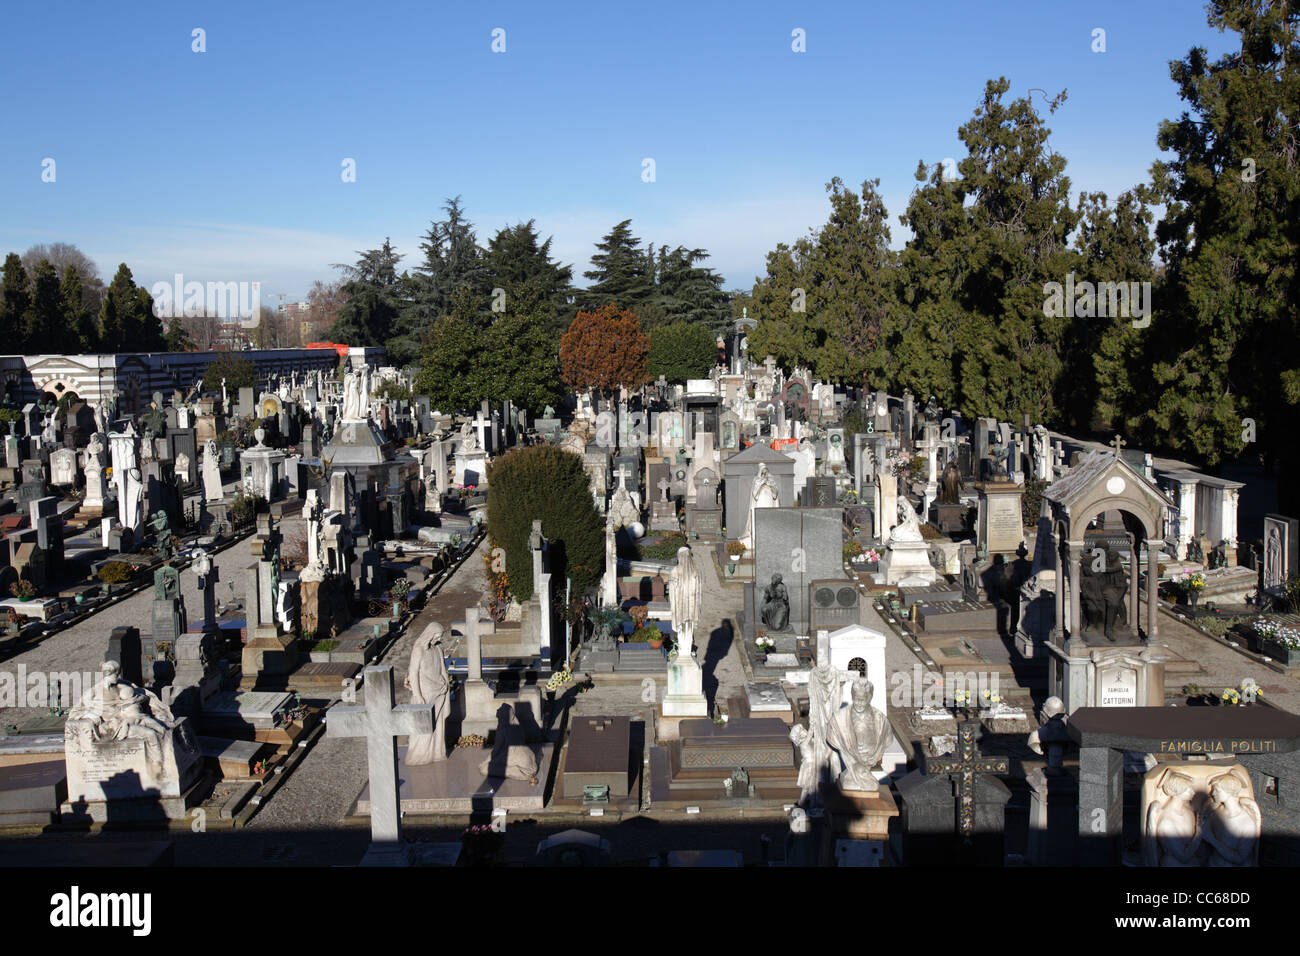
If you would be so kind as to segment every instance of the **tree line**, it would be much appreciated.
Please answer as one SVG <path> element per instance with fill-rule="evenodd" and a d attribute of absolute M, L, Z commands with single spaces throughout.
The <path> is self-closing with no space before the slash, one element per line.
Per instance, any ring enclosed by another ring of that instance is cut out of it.
<path fill-rule="evenodd" d="M 137 286 L 127 265 L 121 264 L 111 283 L 105 289 L 94 262 L 70 244 L 35 245 L 23 255 L 9 252 L 0 271 L 0 339 L 11 354 L 47 354 L 132 351 L 174 351 L 159 319 L 154 315 L 153 301 L 148 291 Z"/>
<path fill-rule="evenodd" d="M 422 259 L 413 270 L 398 271 L 402 257 L 387 239 L 379 248 L 363 251 L 354 264 L 339 264 L 343 297 L 330 338 L 353 345 L 383 345 L 394 365 L 419 364 L 416 389 L 439 408 L 473 408 L 485 399 L 508 400 L 535 411 L 559 402 L 572 378 L 561 373 L 559 350 L 561 339 L 579 317 L 595 315 L 608 307 L 634 318 L 633 326 L 617 325 L 645 337 L 645 350 L 656 337 L 661 346 L 647 367 L 653 376 L 663 374 L 677 381 L 705 372 L 716 357 L 713 335 L 731 322 L 731 295 L 722 289 L 723 278 L 703 263 L 709 256 L 705 249 L 646 245 L 632 232 L 630 219 L 618 223 L 596 245 L 586 290 L 573 287 L 573 266 L 559 263 L 551 255 L 552 238 L 542 239 L 533 220 L 502 228 L 481 245 L 458 197 L 446 201 L 444 219 L 434 221 L 421 240 Z M 584 349 L 603 342 L 612 350 L 640 349 L 638 344 L 587 335 Z"/>
<path fill-rule="evenodd" d="M 933 396 L 968 417 L 987 415 L 1018 422 L 1022 416 L 1081 434 L 1123 433 L 1133 442 L 1191 457 L 1212 467 L 1247 450 L 1296 466 L 1296 450 L 1285 428 L 1300 408 L 1300 318 L 1296 264 L 1300 246 L 1300 13 L 1291 5 L 1219 0 L 1209 8 L 1210 26 L 1240 34 L 1240 49 L 1212 62 L 1201 48 L 1169 66 L 1188 111 L 1156 130 L 1156 145 L 1173 156 L 1153 163 L 1150 179 L 1114 197 L 1085 191 L 1072 203 L 1065 158 L 1051 148 L 1045 119 L 1029 98 L 1007 101 L 1007 79 L 989 81 L 971 119 L 958 130 L 968 154 L 955 167 L 917 165 L 915 190 L 899 222 L 911 232 L 902 250 L 893 251 L 878 179 L 851 190 L 838 177 L 828 184 L 831 212 L 825 225 L 767 255 L 766 271 L 744 303 L 759 323 L 750 336 L 751 353 L 773 355 L 785 366 L 804 365 L 826 380 Z M 1049 114 L 1065 103 L 1064 92 L 1046 105 Z"/>

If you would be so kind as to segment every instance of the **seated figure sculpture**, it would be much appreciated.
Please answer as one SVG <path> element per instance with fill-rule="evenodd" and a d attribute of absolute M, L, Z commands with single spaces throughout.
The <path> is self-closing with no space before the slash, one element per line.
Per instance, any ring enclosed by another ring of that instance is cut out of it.
<path fill-rule="evenodd" d="M 762 602 L 760 606 L 760 616 L 769 631 L 779 632 L 785 630 L 789 625 L 790 606 L 787 589 L 783 583 L 781 574 L 773 573 L 770 584 L 764 589 Z"/>
<path fill-rule="evenodd" d="M 1123 568 L 1119 553 L 1108 547 L 1101 555 L 1085 552 L 1080 563 L 1080 604 L 1082 629 L 1086 637 L 1100 635 L 1110 642 L 1129 637 L 1129 629 L 1125 617 L 1125 599 L 1128 588 L 1127 576 Z"/>

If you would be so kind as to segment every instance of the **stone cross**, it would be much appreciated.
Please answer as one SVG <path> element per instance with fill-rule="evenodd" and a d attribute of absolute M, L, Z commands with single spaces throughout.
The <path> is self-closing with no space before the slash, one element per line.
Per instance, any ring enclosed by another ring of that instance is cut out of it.
<path fill-rule="evenodd" d="M 774 380 L 776 361 L 774 357 L 768 354 L 763 363 L 766 370 L 766 375 L 770 378 Z"/>
<path fill-rule="evenodd" d="M 466 609 L 466 627 L 465 632 L 468 680 L 482 681 L 481 642 L 479 632 L 479 609 L 476 605 Z"/>
<path fill-rule="evenodd" d="M 1111 443 L 1115 450 L 1115 457 L 1119 459 L 1121 452 L 1121 448 L 1127 445 L 1127 442 L 1123 440 L 1119 434 L 1116 434 L 1113 441 Z"/>
<path fill-rule="evenodd" d="M 665 476 L 657 483 L 657 487 L 661 490 L 661 501 L 665 502 L 669 501 L 669 490 L 672 486 L 672 482 L 669 477 Z"/>
<path fill-rule="evenodd" d="M 202 628 L 204 632 L 217 630 L 217 624 L 215 618 L 215 587 L 218 582 L 218 570 L 214 565 L 209 554 L 204 549 L 200 548 L 195 552 L 191 567 L 198 579 L 198 584 L 203 594 L 204 619 Z"/>
<path fill-rule="evenodd" d="M 619 468 L 616 470 L 615 474 L 619 480 L 619 488 L 625 488 L 627 478 L 631 477 L 632 474 L 625 462 L 620 464 Z"/>
<path fill-rule="evenodd" d="M 392 665 L 366 667 L 364 681 L 365 706 L 335 706 L 326 713 L 327 735 L 333 737 L 365 737 L 367 746 L 371 814 L 372 851 L 397 851 L 401 845 L 400 804 L 398 785 L 397 735 L 427 735 L 433 733 L 433 711 L 431 705 L 395 705 Z"/>
<path fill-rule="evenodd" d="M 926 758 L 925 769 L 926 774 L 950 774 L 959 778 L 958 826 L 966 843 L 971 842 L 975 821 L 975 786 L 977 777 L 981 774 L 1004 774 L 1008 772 L 1009 763 L 1007 757 L 986 757 L 981 755 L 976 745 L 976 737 L 982 722 L 977 719 L 959 721 L 956 756 Z"/>
<path fill-rule="evenodd" d="M 485 437 L 486 430 L 490 427 L 491 423 L 483 414 L 481 408 L 476 418 L 472 423 L 475 428 L 478 432 L 478 442 L 481 449 L 486 452 L 488 448 Z"/>

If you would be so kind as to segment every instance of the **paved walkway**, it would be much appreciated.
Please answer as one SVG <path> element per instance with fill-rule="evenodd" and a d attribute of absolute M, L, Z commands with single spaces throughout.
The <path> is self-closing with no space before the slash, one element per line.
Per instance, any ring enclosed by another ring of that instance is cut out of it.
<path fill-rule="evenodd" d="M 147 651 L 151 648 L 153 587 L 148 587 L 119 602 L 101 610 L 72 626 L 44 638 L 0 663 L 0 672 L 18 676 L 21 664 L 29 678 L 34 673 L 46 674 L 73 671 L 98 676 L 113 628 L 131 625 L 140 629 L 142 644 Z M 246 568 L 254 562 L 246 539 L 213 556 L 213 564 L 218 574 L 216 593 L 218 608 L 244 599 Z M 190 623 L 202 620 L 203 602 L 193 570 L 186 569 L 180 573 L 181 591 Z M 45 707 L 0 708 L 0 729 L 11 724 L 19 725 L 48 713 Z"/>
<path fill-rule="evenodd" d="M 1272 706 L 1300 715 L 1300 680 L 1285 676 L 1277 671 L 1244 655 L 1221 640 L 1209 637 L 1178 619 L 1162 613 L 1159 619 L 1157 640 L 1185 658 L 1197 661 L 1206 672 L 1188 680 L 1217 695 L 1227 688 L 1237 688 L 1245 677 L 1253 678 L 1263 690 L 1266 699 Z"/>

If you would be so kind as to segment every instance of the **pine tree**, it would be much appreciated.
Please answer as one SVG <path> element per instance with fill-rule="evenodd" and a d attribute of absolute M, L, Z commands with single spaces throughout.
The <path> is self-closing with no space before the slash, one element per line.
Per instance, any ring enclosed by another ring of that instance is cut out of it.
<path fill-rule="evenodd" d="M 93 353 L 98 345 L 98 333 L 92 311 L 88 308 L 80 274 L 74 266 L 69 265 L 64 268 L 60 289 L 63 313 L 69 332 L 70 352 Z"/>
<path fill-rule="evenodd" d="M 1189 108 L 1178 120 L 1162 122 L 1156 143 L 1176 157 L 1153 165 L 1154 186 L 1168 211 L 1156 228 L 1160 251 L 1168 270 L 1158 309 L 1144 341 L 1152 369 L 1148 419 L 1151 438 L 1213 465 L 1242 450 L 1254 431 L 1264 455 L 1282 460 L 1285 476 L 1278 482 L 1283 510 L 1300 507 L 1300 454 L 1290 428 L 1300 410 L 1300 308 L 1300 163 L 1296 161 L 1300 105 L 1300 6 L 1260 0 L 1216 0 L 1207 8 L 1210 26 L 1240 34 L 1240 48 L 1211 63 L 1204 49 L 1195 47 L 1169 70 Z"/>
<path fill-rule="evenodd" d="M 1142 365 L 1142 339 L 1147 333 L 1147 317 L 1133 317 L 1137 304 L 1130 299 L 1135 282 L 1140 296 L 1143 282 L 1153 294 L 1155 285 L 1153 221 L 1149 187 L 1142 186 L 1122 193 L 1111 207 L 1105 193 L 1084 193 L 1077 206 L 1082 216 L 1073 245 L 1081 256 L 1079 280 L 1091 282 L 1098 293 L 1091 317 L 1077 315 L 1068 332 L 1062 362 L 1067 369 L 1093 369 L 1095 374 L 1063 375 L 1059 390 L 1064 424 L 1077 433 L 1135 433 L 1150 367 Z M 1123 283 L 1129 294 L 1127 315 L 1111 314 L 1109 293 L 1103 293 L 1104 283 Z M 1152 297 L 1146 297 L 1145 306 L 1150 308 Z"/>
<path fill-rule="evenodd" d="M 584 273 L 585 278 L 592 280 L 592 285 L 578 296 L 579 302 L 585 310 L 591 311 L 612 304 L 635 312 L 638 307 L 650 301 L 655 293 L 653 272 L 645 254 L 640 249 L 640 239 L 632 235 L 629 218 L 617 224 L 595 247 L 600 251 L 591 257 L 593 269 Z"/>
<path fill-rule="evenodd" d="M 354 346 L 381 346 L 388 342 L 393 335 L 397 318 L 405 304 L 403 294 L 408 277 L 398 275 L 397 266 L 402 258 L 392 247 L 387 237 L 382 247 L 358 253 L 360 257 L 355 265 L 337 264 L 345 279 L 339 290 L 348 297 L 338 309 L 338 316 L 329 333 L 331 340 Z"/>
<path fill-rule="evenodd" d="M 768 275 L 753 288 L 753 313 L 759 324 L 750 337 L 750 352 L 757 357 L 771 353 L 785 368 L 803 364 L 824 380 L 857 385 L 874 365 L 885 331 L 886 319 L 893 307 L 896 263 L 890 250 L 886 211 L 878 192 L 878 181 L 863 182 L 860 196 L 836 177 L 827 186 L 832 208 L 828 221 L 819 231 L 796 241 L 792 247 L 781 244 L 768 257 Z"/>
<path fill-rule="evenodd" d="M 110 352 L 125 352 L 136 351 L 143 336 L 143 326 L 140 298 L 130 270 L 123 262 L 119 267 L 105 295 L 101 318 L 101 333 L 102 347 Z"/>
<path fill-rule="evenodd" d="M 901 382 L 921 394 L 931 392 L 957 405 L 965 416 L 988 415 L 1018 421 L 1025 412 L 1036 421 L 1054 422 L 1059 414 L 1056 391 L 1063 370 L 1062 355 L 1069 319 L 1045 315 L 1045 284 L 1061 281 L 1077 267 L 1078 256 L 1067 244 L 1079 217 L 1069 204 L 1070 182 L 1064 174 L 1065 159 L 1047 146 L 1048 130 L 1027 99 L 1002 102 L 1010 83 L 1002 78 L 987 82 L 984 97 L 973 118 L 958 131 L 969 153 L 958 165 L 959 178 L 951 183 L 938 166 L 913 196 L 903 220 L 914 232 L 902 259 L 907 308 L 893 321 L 889 339 Z M 956 387 L 943 388 L 947 362 Z M 1063 92 L 1049 106 L 1054 111 L 1064 99 Z M 925 167 L 920 167 L 917 179 L 925 181 Z"/>
<path fill-rule="evenodd" d="M 59 279 L 54 267 L 48 260 L 41 260 L 33 273 L 32 294 L 25 322 L 25 353 L 30 354 L 50 353 L 55 354 L 67 351 L 64 332 L 69 328 L 64 316 Z"/>
<path fill-rule="evenodd" d="M 459 197 L 445 201 L 446 220 L 432 222 L 421 243 L 424 258 L 409 280 L 409 301 L 403 303 L 396 333 L 388 343 L 391 361 L 402 365 L 414 358 L 425 333 L 436 319 L 450 314 L 457 306 L 464 310 L 466 293 L 472 310 L 465 317 L 475 316 L 486 326 L 491 304 L 488 270 L 472 224 L 466 219 Z"/>
<path fill-rule="evenodd" d="M 0 283 L 0 293 L 3 297 L 0 303 L 0 340 L 14 344 L 10 347 L 19 347 L 25 340 L 25 322 L 30 303 L 30 292 L 28 276 L 17 253 L 10 253 L 6 258 L 3 269 L 3 279 Z"/>
<path fill-rule="evenodd" d="M 534 220 L 500 229 L 490 240 L 483 255 L 489 284 L 493 290 L 500 288 L 505 294 L 505 314 L 521 312 L 537 315 L 557 341 L 571 319 L 572 285 L 572 267 L 553 261 L 550 255 L 552 238 L 540 243 Z"/>

